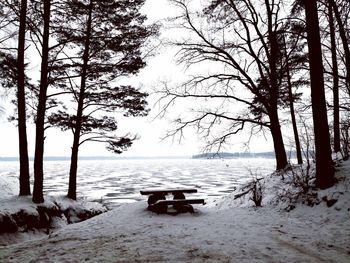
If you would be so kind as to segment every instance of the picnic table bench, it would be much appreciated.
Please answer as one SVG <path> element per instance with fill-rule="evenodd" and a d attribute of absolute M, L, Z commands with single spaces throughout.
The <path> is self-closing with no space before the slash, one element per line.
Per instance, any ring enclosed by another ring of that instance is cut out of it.
<path fill-rule="evenodd" d="M 184 193 L 196 193 L 198 189 L 159 189 L 155 190 L 141 190 L 140 193 L 142 195 L 148 195 L 148 210 L 158 213 L 167 213 L 174 214 L 188 212 L 193 213 L 194 211 L 192 204 L 205 204 L 204 199 L 186 199 Z M 165 196 L 169 194 L 173 194 L 173 199 L 166 199 Z M 168 206 L 171 206 L 176 210 L 172 212 L 168 210 Z"/>

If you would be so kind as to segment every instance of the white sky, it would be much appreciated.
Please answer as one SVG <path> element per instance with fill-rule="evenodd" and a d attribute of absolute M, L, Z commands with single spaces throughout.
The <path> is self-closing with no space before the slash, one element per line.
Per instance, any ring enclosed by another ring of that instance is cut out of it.
<path fill-rule="evenodd" d="M 159 140 L 171 126 L 168 119 L 153 119 L 158 112 L 156 107 L 150 111 L 150 116 L 143 118 L 129 118 L 120 122 L 119 126 L 122 131 L 136 133 L 142 137 L 127 151 L 121 156 L 162 156 L 191 155 L 199 153 L 204 145 L 198 141 L 196 134 L 193 130 L 187 130 L 185 134 L 185 140 L 180 144 L 169 139 L 164 141 Z M 154 86 L 159 85 L 159 80 L 165 79 L 180 80 L 184 74 L 182 67 L 178 66 L 174 63 L 174 52 L 164 51 L 160 50 L 158 55 L 149 60 L 147 65 L 140 73 L 137 80 L 143 86 L 146 91 L 150 91 Z M 62 132 L 57 129 L 50 129 L 46 131 L 45 152 L 45 156 L 69 156 L 72 139 L 71 132 Z M 0 156 L 18 156 L 18 146 L 17 129 L 14 123 L 8 123 L 5 115 L 0 120 L 1 129 L 0 130 Z M 174 13 L 173 9 L 167 0 L 147 0 L 143 9 L 151 21 L 155 21 L 170 16 Z M 81 156 L 99 156 L 112 155 L 112 153 L 108 152 L 103 144 L 93 143 L 87 143 L 82 145 L 79 152 Z M 250 151 L 261 151 L 272 150 L 272 145 L 262 137 L 253 140 L 250 146 Z M 246 139 L 244 136 L 234 138 L 231 146 L 225 150 L 234 152 L 247 150 L 242 144 Z M 33 124 L 28 123 L 28 133 L 29 153 L 30 157 L 34 155 L 35 132 Z M 181 104 L 173 110 L 181 113 Z M 154 103 L 154 98 L 151 97 L 149 103 L 152 108 Z M 6 114 L 12 114 L 9 110 Z"/>

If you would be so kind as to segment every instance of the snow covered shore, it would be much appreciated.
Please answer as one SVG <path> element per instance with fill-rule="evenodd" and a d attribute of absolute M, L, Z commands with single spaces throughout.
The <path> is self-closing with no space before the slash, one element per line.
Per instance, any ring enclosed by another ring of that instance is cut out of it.
<path fill-rule="evenodd" d="M 275 192 L 282 187 L 279 177 L 271 176 L 265 180 L 265 191 L 263 195 L 263 207 L 255 208 L 249 200 L 234 199 L 234 193 L 223 198 L 209 201 L 206 206 L 196 206 L 196 214 L 164 215 L 157 215 L 146 210 L 146 200 L 125 205 L 80 223 L 69 225 L 47 236 L 11 245 L 0 247 L 0 262 L 248 262 L 329 262 L 346 263 L 350 262 L 350 162 L 345 162 L 336 174 L 340 183 L 329 189 L 318 192 L 317 201 L 313 207 L 299 203 L 289 213 L 282 209 L 287 203 L 278 203 L 274 200 Z M 332 199 L 337 200 L 331 206 L 326 201 Z"/>

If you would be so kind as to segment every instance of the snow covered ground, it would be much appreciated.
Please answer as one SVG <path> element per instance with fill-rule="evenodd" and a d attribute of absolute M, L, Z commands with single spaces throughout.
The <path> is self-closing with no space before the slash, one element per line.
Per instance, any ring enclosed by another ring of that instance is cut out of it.
<path fill-rule="evenodd" d="M 286 191 L 278 176 L 270 176 L 264 182 L 263 207 L 255 208 L 249 198 L 233 200 L 236 192 L 219 199 L 209 200 L 205 206 L 196 206 L 196 214 L 158 215 L 146 210 L 147 200 L 123 205 L 108 212 L 83 222 L 69 225 L 49 235 L 11 245 L 0 247 L 0 262 L 142 262 L 298 262 L 327 262 L 346 263 L 350 262 L 350 162 L 345 162 L 336 174 L 340 181 L 336 186 L 318 193 L 316 205 L 312 207 L 296 203 L 296 208 L 288 212 L 282 209 L 287 206 L 287 202 L 276 202 L 276 192 Z M 325 201 L 331 199 L 338 200 L 329 208 Z"/>

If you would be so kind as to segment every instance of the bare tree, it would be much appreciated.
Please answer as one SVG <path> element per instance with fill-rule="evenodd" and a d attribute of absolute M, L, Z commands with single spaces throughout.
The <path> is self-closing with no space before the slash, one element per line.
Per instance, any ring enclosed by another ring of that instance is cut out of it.
<path fill-rule="evenodd" d="M 281 1 L 254 1 L 250 0 L 240 1 L 227 0 L 223 1 L 212 1 L 202 13 L 191 12 L 189 2 L 182 0 L 172 0 L 174 4 L 181 9 L 183 13 L 175 20 L 190 33 L 190 37 L 173 43 L 180 48 L 178 60 L 189 66 L 210 65 L 211 69 L 208 75 L 197 74 L 182 85 L 174 89 L 165 84 L 162 91 L 165 102 L 163 112 L 178 99 L 185 98 L 195 100 L 210 101 L 218 106 L 214 108 L 204 107 L 196 111 L 193 118 L 177 118 L 175 122 L 177 126 L 175 130 L 169 132 L 168 136 L 182 135 L 183 129 L 189 126 L 195 126 L 200 134 L 207 138 L 209 147 L 220 147 L 249 124 L 254 129 L 262 130 L 267 128 L 272 136 L 275 152 L 277 169 L 282 169 L 288 164 L 284 146 L 278 110 L 280 104 L 282 103 L 277 68 L 277 62 L 279 51 L 277 36 L 279 25 Z"/>

